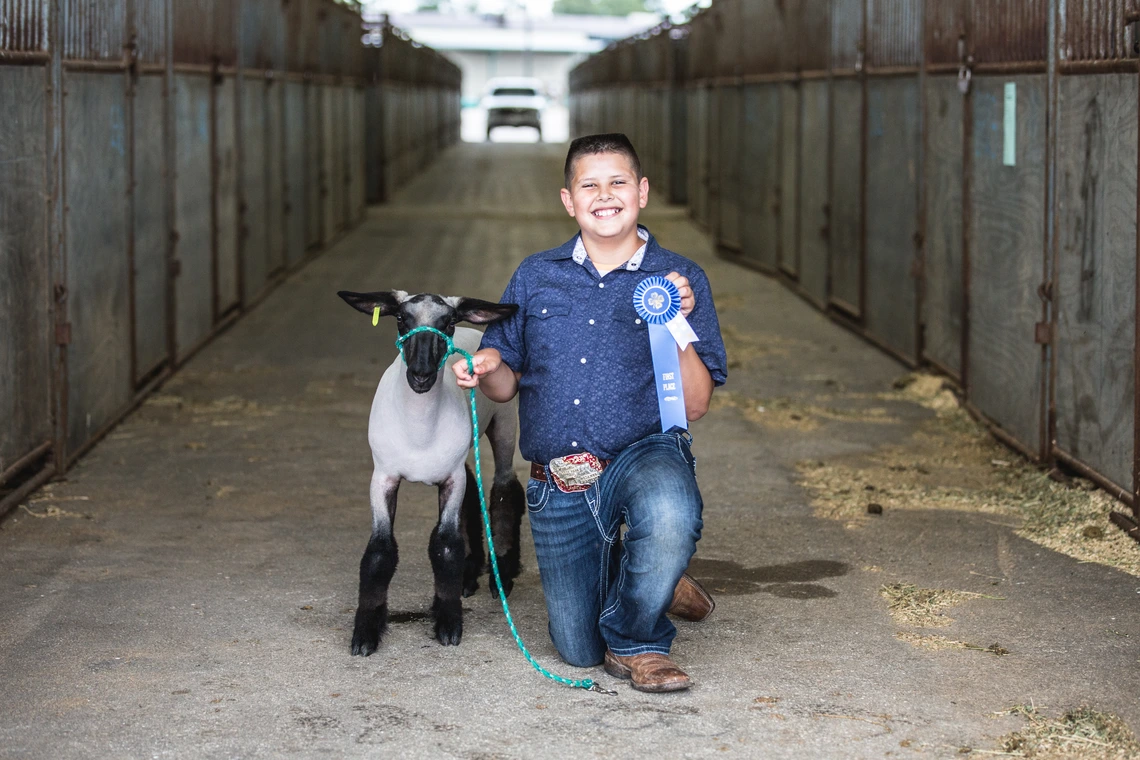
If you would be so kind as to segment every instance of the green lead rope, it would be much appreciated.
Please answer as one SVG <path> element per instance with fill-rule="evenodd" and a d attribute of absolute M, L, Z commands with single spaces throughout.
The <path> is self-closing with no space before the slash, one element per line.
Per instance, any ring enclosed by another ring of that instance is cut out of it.
<path fill-rule="evenodd" d="M 544 677 L 566 686 L 612 695 L 618 692 L 605 689 L 592 679 L 571 679 L 552 673 L 541 666 L 528 651 L 514 623 L 503 587 L 494 547 L 489 515 L 481 473 L 479 424 L 476 406 L 476 391 L 473 387 L 469 392 L 473 437 L 475 472 L 482 517 L 493 572 L 504 614 L 515 642 L 526 659 Z M 405 363 L 403 345 L 411 336 L 421 332 L 431 332 L 442 338 L 447 346 L 447 351 L 441 361 L 438 369 L 442 369 L 450 355 L 459 354 L 466 360 L 470 375 L 475 375 L 472 355 L 464 350 L 455 346 L 451 337 L 429 326 L 420 326 L 397 338 L 396 344 Z"/>

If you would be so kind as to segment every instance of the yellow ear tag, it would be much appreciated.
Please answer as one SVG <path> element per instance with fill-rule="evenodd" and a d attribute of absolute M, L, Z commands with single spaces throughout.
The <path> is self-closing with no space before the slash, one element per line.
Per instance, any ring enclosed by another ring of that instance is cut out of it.
<path fill-rule="evenodd" d="M 373 326 L 377 326 L 379 321 L 380 313 L 380 307 L 376 306 L 373 311 L 372 324 Z"/>

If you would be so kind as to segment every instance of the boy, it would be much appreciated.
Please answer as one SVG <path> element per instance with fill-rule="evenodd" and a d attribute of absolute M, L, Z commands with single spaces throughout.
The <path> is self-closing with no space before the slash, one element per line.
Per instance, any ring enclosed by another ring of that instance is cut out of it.
<path fill-rule="evenodd" d="M 696 482 L 689 434 L 676 426 L 662 434 L 647 326 L 634 310 L 633 291 L 640 281 L 654 274 L 667 276 L 680 290 L 681 310 L 700 339 L 678 353 L 687 419 L 696 420 L 707 412 L 713 388 L 726 380 L 726 358 L 707 278 L 698 265 L 664 248 L 636 220 L 647 203 L 649 186 L 632 145 L 623 134 L 603 134 L 574 139 L 567 155 L 562 202 L 582 232 L 560 247 L 530 256 L 517 268 L 501 300 L 521 305 L 516 316 L 488 327 L 469 375 L 465 360 L 452 364 L 460 387 L 480 386 L 488 397 L 500 402 L 520 394 L 521 454 L 533 464 L 526 494 L 529 516 L 554 644 L 565 662 L 583 668 L 603 663 L 609 675 L 631 679 L 633 688 L 651 693 L 688 689 L 692 680 L 668 657 L 675 631 L 666 611 L 697 621 L 710 614 L 714 602 L 686 571 L 702 529 L 702 502 Z"/>

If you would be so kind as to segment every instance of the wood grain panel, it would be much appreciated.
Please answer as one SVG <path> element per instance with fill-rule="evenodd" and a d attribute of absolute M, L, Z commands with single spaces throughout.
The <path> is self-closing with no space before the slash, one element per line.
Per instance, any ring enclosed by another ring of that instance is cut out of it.
<path fill-rule="evenodd" d="M 829 168 L 828 87 L 827 81 L 805 81 L 802 85 L 802 129 L 800 160 L 799 240 L 800 248 L 800 283 L 805 293 L 821 307 L 826 304 L 828 296 L 828 172 Z"/>
<path fill-rule="evenodd" d="M 863 169 L 862 158 L 864 148 L 862 130 L 863 91 L 861 82 L 851 80 L 837 80 L 832 83 L 834 144 L 830 156 L 832 167 L 832 185 L 830 199 L 830 250 L 831 298 L 842 307 L 856 316 L 861 315 L 862 241 L 863 214 L 862 199 Z"/>
<path fill-rule="evenodd" d="M 1136 255 L 1136 172 L 1128 170 L 1137 165 L 1137 76 L 1131 73 L 1061 78 L 1060 84 L 1057 190 L 1058 260 L 1054 280 L 1056 319 L 1056 445 L 1062 451 L 1083 462 L 1126 489 L 1132 491 Z"/>
<path fill-rule="evenodd" d="M 960 377 L 964 306 L 963 233 L 964 99 L 958 88 L 956 77 L 932 77 L 927 80 L 926 124 L 927 128 L 926 184 L 925 283 L 925 296 L 923 302 L 924 356 Z"/>
<path fill-rule="evenodd" d="M 1045 76 L 1039 75 L 1009 78 L 974 77 L 972 173 L 970 196 L 970 317 L 968 395 L 972 403 L 1032 452 L 1040 449 L 1041 384 L 1043 369 L 1041 348 L 1035 343 L 1034 326 L 1043 316 L 1037 290 L 1043 279 L 1045 204 Z M 1003 165 L 1004 92 L 1007 81 L 1016 84 L 1016 166 Z"/>
<path fill-rule="evenodd" d="M 867 331 L 903 357 L 913 360 L 916 356 L 916 284 L 913 274 L 917 225 L 917 179 L 920 139 L 918 132 L 919 115 L 918 81 L 913 78 L 872 80 L 868 82 L 866 213 L 867 275 L 865 313 Z"/>

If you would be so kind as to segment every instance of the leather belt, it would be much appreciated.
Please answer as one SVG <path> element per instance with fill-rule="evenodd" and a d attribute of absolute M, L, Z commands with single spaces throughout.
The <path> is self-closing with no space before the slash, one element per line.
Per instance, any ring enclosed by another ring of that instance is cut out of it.
<path fill-rule="evenodd" d="M 533 479 L 545 482 L 550 482 L 547 477 L 545 465 L 537 462 L 532 462 L 530 466 L 530 477 Z M 612 460 L 599 460 L 603 470 L 609 465 Z"/>

